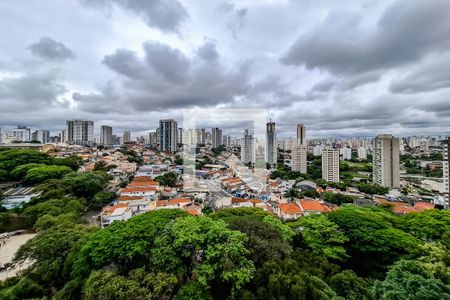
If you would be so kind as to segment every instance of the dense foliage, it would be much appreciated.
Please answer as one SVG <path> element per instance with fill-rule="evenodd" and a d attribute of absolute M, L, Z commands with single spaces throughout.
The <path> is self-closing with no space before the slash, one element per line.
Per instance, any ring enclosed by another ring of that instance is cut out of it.
<path fill-rule="evenodd" d="M 383 208 L 361 208 L 350 205 L 327 214 L 306 216 L 294 222 L 285 223 L 259 209 L 245 208 L 219 210 L 206 217 L 192 217 L 179 210 L 158 210 L 135 217 L 125 222 L 117 222 L 102 230 L 79 224 L 71 216 L 77 212 L 77 206 L 66 199 L 66 205 L 52 204 L 56 209 L 38 219 L 35 226 L 40 230 L 37 236 L 25 244 L 15 256 L 14 263 L 18 264 L 28 259 L 35 262 L 24 273 L 3 283 L 0 290 L 0 299 L 23 299 L 49 297 L 56 299 L 296 299 L 450 299 L 450 212 L 434 210 L 398 216 Z M 40 216 L 39 203 L 28 209 Z M 73 210 L 64 210 L 69 205 Z"/>

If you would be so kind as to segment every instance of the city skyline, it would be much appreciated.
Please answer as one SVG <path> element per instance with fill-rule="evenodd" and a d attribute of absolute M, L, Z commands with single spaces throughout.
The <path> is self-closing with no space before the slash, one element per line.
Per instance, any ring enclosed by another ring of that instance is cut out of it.
<path fill-rule="evenodd" d="M 9 1 L 1 3 L 3 36 L 0 65 L 0 126 L 6 129 L 26 120 L 30 127 L 58 132 L 66 119 L 90 119 L 101 125 L 111 126 L 119 132 L 129 130 L 138 133 L 157 127 L 157 120 L 171 118 L 180 120 L 182 109 L 200 107 L 259 107 L 267 109 L 272 119 L 277 120 L 279 131 L 293 136 L 297 122 L 308 124 L 308 136 L 372 136 L 388 132 L 397 136 L 416 135 L 448 135 L 450 119 L 448 70 L 450 33 L 448 1 L 436 0 L 422 2 L 401 0 L 360 3 L 356 1 L 329 3 L 325 1 L 237 1 L 230 3 L 219 1 L 192 2 L 175 0 L 155 1 L 150 5 L 125 1 L 47 0 L 28 4 L 27 22 L 15 17 L 23 10 L 23 4 Z M 204 128 L 219 127 L 226 129 L 225 122 L 221 124 L 205 124 Z M 164 16 L 155 15 L 154 11 L 162 11 Z"/>

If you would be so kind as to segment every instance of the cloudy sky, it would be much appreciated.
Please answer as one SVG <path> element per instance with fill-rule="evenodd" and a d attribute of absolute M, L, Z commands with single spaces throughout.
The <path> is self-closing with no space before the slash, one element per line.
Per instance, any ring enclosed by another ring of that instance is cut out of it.
<path fill-rule="evenodd" d="M 293 136 L 296 123 L 305 123 L 309 136 L 371 135 L 385 132 L 399 135 L 450 134 L 450 2 L 446 0 L 346 0 L 247 0 L 227 2 L 211 0 L 17 0 L 0 2 L 0 125 L 4 130 L 19 124 L 51 130 L 55 133 L 64 127 L 66 119 L 85 118 L 95 120 L 97 129 L 100 125 L 111 125 L 117 135 L 126 129 L 138 134 L 155 129 L 160 118 L 174 118 L 181 121 L 184 108 L 265 108 L 268 116 L 277 123 L 280 136 Z M 213 126 L 214 121 L 231 132 L 236 129 L 236 122 L 216 119 L 206 121 L 201 126 Z"/>

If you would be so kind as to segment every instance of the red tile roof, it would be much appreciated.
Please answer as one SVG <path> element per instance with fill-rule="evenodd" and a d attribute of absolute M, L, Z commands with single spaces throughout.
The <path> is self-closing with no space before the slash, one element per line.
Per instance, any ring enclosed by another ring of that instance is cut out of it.
<path fill-rule="evenodd" d="M 279 204 L 279 208 L 282 213 L 285 214 L 301 214 L 302 212 L 301 208 L 296 204 L 294 203 L 282 203 L 284 204 Z"/>
<path fill-rule="evenodd" d="M 156 187 L 135 187 L 131 188 L 125 188 L 121 190 L 121 193 L 126 193 L 141 192 L 156 191 Z"/>
<path fill-rule="evenodd" d="M 300 205 L 304 212 L 305 211 L 315 211 L 322 212 L 331 211 L 331 210 L 328 206 L 321 202 L 316 200 L 308 200 L 304 199 L 299 201 L 300 203 Z"/>

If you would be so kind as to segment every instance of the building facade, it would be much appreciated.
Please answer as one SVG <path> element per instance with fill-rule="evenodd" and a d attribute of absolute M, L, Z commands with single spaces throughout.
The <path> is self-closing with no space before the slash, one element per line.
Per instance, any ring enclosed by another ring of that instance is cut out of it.
<path fill-rule="evenodd" d="M 47 130 L 38 130 L 32 133 L 32 140 L 34 141 L 38 141 L 42 144 L 50 143 L 49 142 L 50 132 Z"/>
<path fill-rule="evenodd" d="M 177 139 L 178 132 L 178 128 L 177 123 L 175 120 L 171 119 L 167 119 L 165 120 L 160 120 L 159 135 L 159 148 L 161 151 L 165 151 L 174 152 L 178 150 L 178 144 L 177 146 L 178 137 Z"/>
<path fill-rule="evenodd" d="M 212 148 L 215 148 L 221 145 L 222 145 L 223 140 L 222 135 L 222 130 L 218 128 L 212 128 L 211 135 L 211 142 Z"/>
<path fill-rule="evenodd" d="M 297 144 L 300 145 L 306 145 L 306 141 L 305 128 L 304 124 L 298 124 L 297 127 Z"/>
<path fill-rule="evenodd" d="M 389 134 L 383 134 L 376 137 L 374 141 L 373 162 L 373 183 L 390 188 L 398 188 L 400 185 L 400 178 L 399 174 L 400 166 L 399 139 Z"/>
<path fill-rule="evenodd" d="M 256 151 L 255 147 L 255 143 L 253 135 L 249 134 L 247 128 L 244 132 L 244 136 L 241 140 L 241 161 L 244 163 L 254 163 L 255 161 L 255 151 Z"/>
<path fill-rule="evenodd" d="M 275 123 L 270 121 L 266 124 L 266 146 L 265 153 L 266 153 L 265 157 L 266 163 L 270 165 L 271 166 L 273 166 L 277 164 L 277 143 L 276 132 Z"/>
<path fill-rule="evenodd" d="M 87 120 L 69 120 L 66 122 L 67 136 L 66 141 L 70 144 L 81 145 L 92 146 L 94 142 L 94 133 L 93 135 L 94 128 L 94 122 Z"/>
<path fill-rule="evenodd" d="M 113 140 L 112 142 L 113 136 L 112 131 L 112 127 L 108 126 L 101 126 L 100 141 L 101 144 L 107 146 L 109 146 L 113 144 Z"/>
<path fill-rule="evenodd" d="M 307 173 L 307 149 L 305 145 L 296 145 L 292 150 L 292 171 L 296 171 L 302 173 Z"/>
<path fill-rule="evenodd" d="M 123 136 L 123 141 L 124 145 L 126 143 L 130 143 L 131 141 L 131 135 L 130 131 L 124 131 Z"/>
<path fill-rule="evenodd" d="M 443 159 L 444 159 L 443 164 L 443 168 L 444 188 L 444 207 L 448 209 L 450 208 L 450 137 L 448 137 L 444 147 Z"/>
<path fill-rule="evenodd" d="M 339 182 L 339 175 L 340 177 L 339 168 L 339 163 L 340 159 L 339 150 L 337 149 L 332 148 L 331 146 L 328 146 L 322 149 L 322 178 L 328 182 Z"/>

